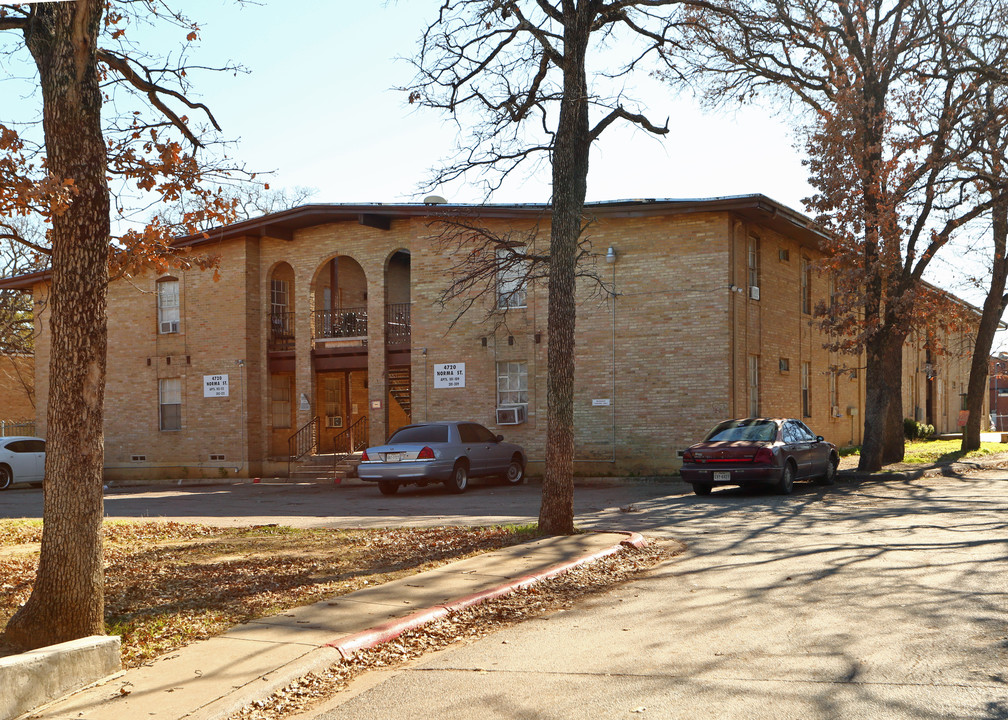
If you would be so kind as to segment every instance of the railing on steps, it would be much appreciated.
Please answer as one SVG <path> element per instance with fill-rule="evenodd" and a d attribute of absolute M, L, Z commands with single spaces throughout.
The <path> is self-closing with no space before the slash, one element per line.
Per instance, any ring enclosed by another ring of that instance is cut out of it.
<path fill-rule="evenodd" d="M 312 452 L 317 448 L 319 434 L 320 418 L 316 416 L 288 438 L 288 477 L 290 477 L 292 463 L 297 461 L 305 455 Z"/>
<path fill-rule="evenodd" d="M 361 416 L 335 437 L 333 446 L 334 450 L 334 458 L 333 465 L 334 473 L 339 464 L 355 453 L 367 447 L 369 440 L 369 425 L 367 416 Z"/>

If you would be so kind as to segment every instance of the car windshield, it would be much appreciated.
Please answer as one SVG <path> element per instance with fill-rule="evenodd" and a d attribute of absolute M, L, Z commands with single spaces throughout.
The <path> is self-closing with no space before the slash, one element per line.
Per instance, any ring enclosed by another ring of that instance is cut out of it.
<path fill-rule="evenodd" d="M 398 443 L 447 443 L 449 438 L 449 430 L 447 425 L 418 425 L 416 426 L 409 426 L 402 428 L 393 434 L 389 440 L 389 444 Z"/>
<path fill-rule="evenodd" d="M 777 427 L 775 422 L 767 420 L 736 420 L 722 423 L 714 428 L 704 440 L 709 441 L 739 441 L 762 442 L 772 442 L 776 436 Z"/>

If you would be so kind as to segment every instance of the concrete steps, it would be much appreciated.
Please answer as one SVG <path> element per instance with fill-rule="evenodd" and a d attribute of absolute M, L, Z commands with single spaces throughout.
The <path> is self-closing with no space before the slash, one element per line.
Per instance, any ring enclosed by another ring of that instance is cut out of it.
<path fill-rule="evenodd" d="M 338 479 L 356 477 L 356 470 L 361 461 L 361 453 L 356 453 L 339 462 L 334 467 L 334 458 L 333 454 L 308 456 L 292 466 L 289 482 L 304 483 L 308 482 L 331 483 Z"/>

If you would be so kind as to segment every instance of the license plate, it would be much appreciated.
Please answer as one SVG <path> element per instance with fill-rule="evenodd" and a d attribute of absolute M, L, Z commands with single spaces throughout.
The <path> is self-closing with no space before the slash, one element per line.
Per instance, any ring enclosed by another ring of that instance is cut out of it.
<path fill-rule="evenodd" d="M 728 472 L 713 472 L 713 482 L 729 482 L 731 478 L 731 474 Z"/>
<path fill-rule="evenodd" d="M 396 452 L 394 453 L 387 453 L 385 457 L 386 462 L 400 462 L 402 459 L 402 453 Z"/>

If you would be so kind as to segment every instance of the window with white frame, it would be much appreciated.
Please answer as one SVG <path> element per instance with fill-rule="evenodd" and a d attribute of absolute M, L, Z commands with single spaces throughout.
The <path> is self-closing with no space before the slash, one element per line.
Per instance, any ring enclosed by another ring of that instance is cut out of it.
<path fill-rule="evenodd" d="M 497 305 L 499 309 L 523 308 L 527 306 L 526 276 L 527 270 L 527 263 L 515 259 L 513 250 L 502 248 L 497 250 L 496 256 L 498 267 L 497 279 L 498 289 L 498 298 Z"/>
<path fill-rule="evenodd" d="M 747 265 L 748 277 L 748 287 L 759 287 L 760 283 L 760 238 L 755 235 L 750 235 L 748 241 Z"/>
<path fill-rule="evenodd" d="M 810 386 L 811 362 L 803 362 L 801 366 L 801 397 L 803 417 L 811 417 L 810 398 Z"/>
<path fill-rule="evenodd" d="M 523 362 L 506 361 L 497 363 L 497 406 L 528 405 L 528 386 L 527 363 Z"/>
<path fill-rule="evenodd" d="M 288 282 L 285 280 L 273 279 L 271 282 L 271 312 L 275 317 L 287 312 L 289 304 L 289 299 Z"/>
<path fill-rule="evenodd" d="M 164 378 L 159 380 L 159 426 L 161 431 L 172 431 L 181 429 L 181 404 L 182 400 L 181 387 L 181 378 Z"/>
<path fill-rule="evenodd" d="M 829 401 L 831 412 L 835 417 L 839 409 L 838 390 L 838 371 L 833 367 L 830 371 L 828 380 L 829 388 Z"/>
<path fill-rule="evenodd" d="M 174 278 L 164 278 L 157 281 L 158 333 L 163 334 L 178 333 L 180 325 L 179 281 Z"/>
<path fill-rule="evenodd" d="M 271 375 L 271 411 L 273 428 L 290 428 L 292 411 L 291 399 L 292 395 L 291 389 L 292 379 L 289 375 Z"/>
<path fill-rule="evenodd" d="M 750 355 L 748 359 L 748 408 L 750 417 L 757 417 L 759 414 L 759 355 Z"/>

